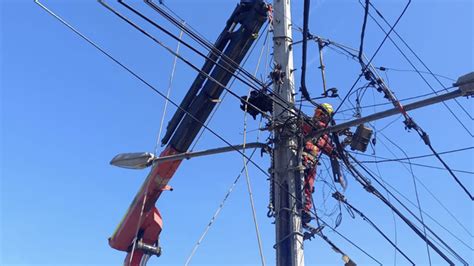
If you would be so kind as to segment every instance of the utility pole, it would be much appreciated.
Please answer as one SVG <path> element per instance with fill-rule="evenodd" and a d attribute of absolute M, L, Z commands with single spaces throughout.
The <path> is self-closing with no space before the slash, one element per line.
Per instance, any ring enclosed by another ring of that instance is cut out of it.
<path fill-rule="evenodd" d="M 302 227 L 300 214 L 302 198 L 303 176 L 299 169 L 298 142 L 297 138 L 289 131 L 288 127 L 276 127 L 274 134 L 275 140 L 273 154 L 272 185 L 273 189 L 272 193 L 274 208 L 276 231 L 276 266 L 304 266 L 304 261 Z M 281 99 L 285 99 L 289 104 L 294 104 L 294 93 L 295 95 L 293 68 L 292 33 L 290 0 L 273 0 L 273 23 L 274 57 L 275 69 L 272 75 L 274 82 L 274 93 Z M 274 103 L 273 108 L 273 121 L 275 125 L 282 124 L 292 114 L 279 105 Z"/>

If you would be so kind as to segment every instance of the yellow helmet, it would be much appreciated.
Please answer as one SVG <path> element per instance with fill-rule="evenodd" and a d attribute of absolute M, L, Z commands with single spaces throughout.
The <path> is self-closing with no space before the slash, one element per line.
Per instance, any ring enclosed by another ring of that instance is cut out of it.
<path fill-rule="evenodd" d="M 317 108 L 318 109 L 322 109 L 326 114 L 330 116 L 332 115 L 334 111 L 332 105 L 328 103 L 324 103 L 320 104 Z"/>

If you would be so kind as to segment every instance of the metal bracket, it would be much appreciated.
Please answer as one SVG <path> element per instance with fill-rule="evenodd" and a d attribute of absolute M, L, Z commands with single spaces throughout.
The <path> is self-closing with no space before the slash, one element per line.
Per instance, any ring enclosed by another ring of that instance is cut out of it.
<path fill-rule="evenodd" d="M 459 87 L 459 88 L 462 92 L 464 96 L 470 96 L 474 94 L 474 72 L 472 72 L 458 78 L 458 80 L 452 85 L 455 87 Z"/>
<path fill-rule="evenodd" d="M 162 251 L 161 247 L 157 246 L 149 245 L 139 240 L 136 244 L 136 249 L 143 251 L 146 254 L 151 255 L 155 255 L 160 258 Z"/>

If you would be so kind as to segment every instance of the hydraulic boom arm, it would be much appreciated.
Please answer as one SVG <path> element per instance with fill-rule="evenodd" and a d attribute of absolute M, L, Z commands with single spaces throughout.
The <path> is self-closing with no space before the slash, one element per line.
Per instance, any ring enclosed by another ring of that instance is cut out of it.
<path fill-rule="evenodd" d="M 109 243 L 112 248 L 128 252 L 124 265 L 143 265 L 151 254 L 160 255 L 160 250 L 158 241 L 162 226 L 161 216 L 155 205 L 163 190 L 169 189 L 167 185 L 181 163 L 182 159 L 154 164 L 144 183 L 132 202 L 124 217 L 113 234 L 109 239 Z M 242 0 L 235 9 L 222 32 L 215 43 L 216 50 L 210 53 L 201 70 L 224 86 L 226 86 L 250 48 L 267 18 L 268 6 L 261 0 Z M 211 113 L 222 93 L 224 88 L 207 78 L 205 74 L 199 73 L 180 105 L 187 113 L 179 109 L 170 121 L 162 143 L 167 145 L 160 157 L 186 152 Z"/>

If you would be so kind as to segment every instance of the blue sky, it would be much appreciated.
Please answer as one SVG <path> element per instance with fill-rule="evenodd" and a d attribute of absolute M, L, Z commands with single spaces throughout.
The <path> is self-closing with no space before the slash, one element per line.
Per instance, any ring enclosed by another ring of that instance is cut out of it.
<path fill-rule="evenodd" d="M 121 152 L 154 151 L 164 100 L 54 19 L 31 1 L 19 0 L 1 0 L 1 62 L 0 66 L 1 96 L 1 198 L 0 265 L 118 265 L 126 255 L 110 248 L 107 242 L 147 174 L 147 170 L 128 170 L 112 167 L 108 163 L 113 156 Z M 164 193 L 157 203 L 165 221 L 161 241 L 164 251 L 162 257 L 150 260 L 149 265 L 179 265 L 183 263 L 242 167 L 241 155 L 229 153 L 185 161 L 169 184 L 176 190 Z M 471 0 L 414 1 L 396 29 L 434 72 L 454 79 L 474 69 L 474 7 Z M 106 10 L 95 1 L 45 1 L 45 4 L 55 11 L 161 91 L 166 91 L 173 60 L 171 55 Z M 195 265 L 258 265 L 260 261 L 245 180 L 243 176 L 192 261 Z M 422 209 L 472 248 L 467 247 L 425 216 L 426 223 L 469 262 L 473 263 L 473 204 L 445 171 L 413 166 L 414 174 L 423 184 L 417 182 Z M 310 29 L 312 33 L 358 48 L 363 11 L 356 0 L 312 1 Z M 395 222 L 389 209 L 348 176 L 347 199 L 374 221 L 393 239 L 396 233 L 398 246 L 420 265 L 428 263 L 425 245 L 398 218 Z M 429 133 L 434 147 L 442 151 L 474 146 L 472 139 L 442 104 L 411 112 L 416 121 Z M 215 41 L 237 1 L 180 1 L 165 2 L 210 40 Z M 343 208 L 343 218 L 338 230 L 385 264 L 394 264 L 394 249 L 358 216 L 353 220 Z M 414 132 L 406 132 L 401 119 L 378 133 L 375 151 L 378 156 L 393 158 L 404 156 L 386 137 L 412 156 L 431 153 Z M 274 226 L 266 216 L 268 201 L 268 180 L 253 166 L 249 168 L 267 265 L 274 265 Z M 210 123 L 210 127 L 232 143 L 242 143 L 243 115 L 236 99 L 228 95 Z M 326 72 L 329 86 L 338 88 L 343 96 L 357 77 L 361 67 L 351 59 L 327 49 L 325 53 Z M 389 70 L 384 77 L 399 99 L 432 92 L 416 73 Z M 375 171 L 379 170 L 385 181 L 416 203 L 411 173 L 400 163 L 380 163 L 378 169 L 372 164 L 368 166 Z M 341 265 L 340 257 L 318 238 L 305 244 L 306 265 Z M 405 70 L 411 68 L 391 43 L 387 41 L 374 61 L 374 65 Z M 177 66 L 171 97 L 179 103 L 197 73 L 181 62 Z M 337 205 L 329 195 L 330 189 L 319 181 L 315 195 L 317 205 L 326 220 L 333 222 L 337 214 L 329 215 Z M 322 92 L 317 60 L 317 46 L 310 43 L 308 81 L 311 95 Z M 442 156 L 453 169 L 473 171 L 473 149 Z M 328 229 L 326 234 L 360 265 L 369 265 L 374 262 Z M 396 21 L 406 1 L 372 1 L 390 22 Z M 371 56 L 384 36 L 370 19 L 366 35 L 365 52 Z M 206 131 L 195 146 L 196 150 L 226 145 Z M 128 1 L 175 33 L 179 33 L 140 1 Z M 453 101 L 447 103 L 470 131 L 474 132 L 472 120 Z M 177 44 L 131 14 L 126 13 L 173 49 Z M 255 71 L 262 43 L 258 42 L 245 67 L 250 73 Z M 293 1 L 293 25 L 302 26 L 302 0 Z M 364 99 L 364 105 L 386 102 L 382 95 L 369 91 Z M 456 173 L 469 190 L 474 191 L 472 174 Z M 200 67 L 203 59 L 182 48 L 182 54 Z M 459 103 L 474 116 L 472 99 L 459 98 Z M 236 81 L 232 88 L 239 96 L 248 93 L 246 86 Z M 412 162 L 442 167 L 432 156 Z M 393 121 L 394 117 L 375 122 L 374 126 L 380 130 Z M 267 155 L 254 159 L 265 169 L 270 164 Z M 438 203 L 437 198 L 468 230 L 463 229 Z M 300 46 L 295 47 L 295 67 L 300 68 Z M 443 260 L 431 250 L 432 263 L 444 265 Z M 269 69 L 261 64 L 257 76 L 265 78 Z M 384 110 L 387 106 L 365 109 L 363 114 Z M 258 129 L 258 122 L 249 119 L 248 130 Z M 436 90 L 443 89 L 429 76 L 425 76 Z M 258 132 L 250 131 L 247 138 L 254 141 Z M 166 122 L 176 109 L 169 107 Z M 407 263 L 398 253 L 397 264 Z M 302 35 L 296 30 L 293 39 L 300 40 Z M 338 119 L 349 119 L 352 113 L 348 112 Z M 440 79 L 448 88 L 452 81 Z M 324 170 L 319 179 L 328 178 Z M 261 141 L 268 136 L 263 131 Z M 295 79 L 299 84 L 299 71 Z"/>

